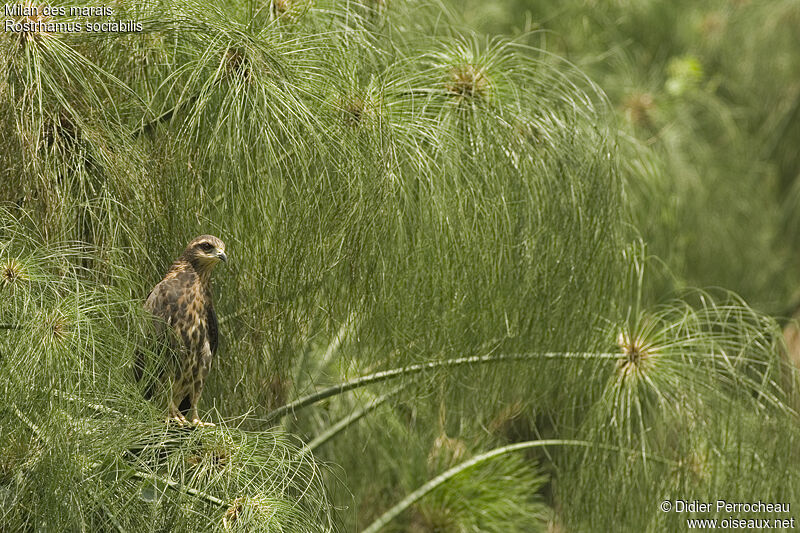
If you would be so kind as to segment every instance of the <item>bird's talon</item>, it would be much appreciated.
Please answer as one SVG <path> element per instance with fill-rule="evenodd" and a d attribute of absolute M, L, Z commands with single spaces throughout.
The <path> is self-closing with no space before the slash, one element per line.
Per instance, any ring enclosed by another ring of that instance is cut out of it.
<path fill-rule="evenodd" d="M 179 416 L 171 416 L 167 419 L 167 423 L 176 423 L 178 426 L 183 427 L 187 425 L 188 425 L 188 421 L 185 417 Z"/>

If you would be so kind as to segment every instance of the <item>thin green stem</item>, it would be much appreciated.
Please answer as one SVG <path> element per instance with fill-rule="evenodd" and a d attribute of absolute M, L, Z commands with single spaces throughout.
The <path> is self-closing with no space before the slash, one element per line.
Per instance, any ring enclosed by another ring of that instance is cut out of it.
<path fill-rule="evenodd" d="M 46 441 L 43 437 L 39 428 L 14 404 L 11 405 L 16 415 L 31 431 L 39 440 Z"/>
<path fill-rule="evenodd" d="M 160 124 L 170 121 L 176 113 L 190 107 L 197 102 L 202 94 L 202 90 L 196 94 L 192 95 L 188 99 L 181 101 L 158 117 L 143 125 L 133 132 L 134 139 L 143 134 L 152 134 L 156 127 Z M 224 78 L 220 77 L 213 81 L 208 91 L 212 90 L 218 86 Z"/>
<path fill-rule="evenodd" d="M 136 129 L 133 134 L 134 138 L 138 137 L 142 134 L 151 134 L 159 124 L 165 123 L 172 119 L 173 115 L 181 110 L 193 105 L 199 99 L 199 94 L 191 96 L 189 99 L 180 102 L 175 106 L 156 118 Z"/>
<path fill-rule="evenodd" d="M 330 427 L 316 437 L 305 446 L 301 451 L 301 455 L 314 451 L 315 449 L 324 444 L 353 424 L 383 404 L 389 399 L 405 388 L 400 387 L 375 399 L 366 406 L 355 411 Z"/>
<path fill-rule="evenodd" d="M 451 468 L 427 482 L 411 493 L 369 525 L 369 526 L 360 533 L 376 533 L 409 507 L 426 495 L 458 474 L 476 465 L 502 455 L 516 451 L 538 447 L 551 446 L 577 446 L 590 448 L 594 447 L 619 452 L 622 448 L 583 441 L 551 439 L 551 440 L 528 441 L 497 448 L 474 457 Z M 663 458 L 651 457 L 656 460 L 671 464 L 675 462 Z"/>
<path fill-rule="evenodd" d="M 563 352 L 535 352 L 529 353 L 506 354 L 468 357 L 411 365 L 406 367 L 377 372 L 369 375 L 360 377 L 303 397 L 270 412 L 266 417 L 266 421 L 272 421 L 279 420 L 288 414 L 330 397 L 371 384 L 390 380 L 396 378 L 435 369 L 484 364 L 498 362 L 510 362 L 533 359 L 618 359 L 624 355 L 613 353 Z"/>
<path fill-rule="evenodd" d="M 126 530 L 122 526 L 116 516 L 102 500 L 98 497 L 97 493 L 90 489 L 86 492 L 88 492 L 90 496 L 106 514 L 109 520 L 119 533 L 126 533 Z"/>
<path fill-rule="evenodd" d="M 98 412 L 120 416 L 126 416 L 114 409 L 101 404 L 93 403 L 65 392 L 63 392 L 57 389 L 52 390 L 54 396 L 73 402 L 79 403 Z"/>
<path fill-rule="evenodd" d="M 228 505 L 224 500 L 195 489 L 183 485 L 175 481 L 152 474 L 145 473 L 137 470 L 133 472 L 133 477 L 139 479 L 144 480 L 155 481 L 163 484 L 176 491 L 185 493 L 212 504 L 221 507 L 227 507 Z"/>

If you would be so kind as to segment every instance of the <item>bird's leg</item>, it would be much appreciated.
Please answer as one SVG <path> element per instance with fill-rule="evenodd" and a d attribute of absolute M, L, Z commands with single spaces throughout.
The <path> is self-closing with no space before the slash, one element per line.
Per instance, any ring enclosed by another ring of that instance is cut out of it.
<path fill-rule="evenodd" d="M 167 422 L 174 421 L 180 426 L 184 426 L 189 424 L 188 420 L 185 417 L 178 406 L 180 402 L 183 391 L 183 387 L 179 386 L 179 383 L 172 383 L 170 389 Z"/>
<path fill-rule="evenodd" d="M 171 398 L 168 408 L 168 412 L 167 423 L 174 421 L 180 426 L 184 426 L 189 424 L 188 420 L 184 416 Z"/>
<path fill-rule="evenodd" d="M 189 416 L 192 424 L 196 426 L 207 426 L 212 427 L 216 425 L 211 422 L 203 422 L 199 417 L 197 410 L 197 405 L 199 402 L 203 387 L 203 380 L 196 380 L 193 385 L 190 392 L 190 402 L 191 406 L 189 412 Z"/>

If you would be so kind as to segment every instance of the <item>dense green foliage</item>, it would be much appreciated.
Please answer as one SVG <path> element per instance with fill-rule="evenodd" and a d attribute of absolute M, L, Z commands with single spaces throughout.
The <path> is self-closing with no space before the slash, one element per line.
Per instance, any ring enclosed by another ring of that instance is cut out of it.
<path fill-rule="evenodd" d="M 473 32 L 443 4 L 418 2 L 273 0 L 264 4 L 241 0 L 223 4 L 162 1 L 115 7 L 117 19 L 141 21 L 142 33 L 0 34 L 0 471 L 0 529 L 27 531 L 355 531 L 382 526 L 387 531 L 661 531 L 682 527 L 681 516 L 657 510 L 666 497 L 799 502 L 795 369 L 785 362 L 778 323 L 758 310 L 776 311 L 792 302 L 792 206 L 777 208 L 797 176 L 790 89 L 797 60 L 781 22 L 768 43 L 748 40 L 740 61 L 730 56 L 751 26 L 781 16 L 756 8 L 728 9 L 643 1 L 636 9 L 620 1 L 592 10 L 583 2 L 512 1 L 554 31 L 508 40 Z M 182 429 L 164 424 L 164 412 L 142 396 L 131 371 L 135 351 L 150 349 L 141 302 L 189 240 L 205 232 L 225 240 L 230 261 L 213 275 L 222 342 L 200 408 L 218 427 Z M 512 31 L 517 20 L 483 16 L 480 31 Z M 721 17 L 713 40 L 699 41 L 696 21 Z M 743 294 L 690 291 L 692 285 L 720 285 Z M 774 68 L 759 61 L 774 52 Z M 769 74 L 776 83 L 757 86 Z"/>
<path fill-rule="evenodd" d="M 532 45 L 543 46 L 570 59 L 603 88 L 617 112 L 620 126 L 636 140 L 625 158 L 635 223 L 656 255 L 665 260 L 680 286 L 721 286 L 738 292 L 754 305 L 771 313 L 786 313 L 797 304 L 798 264 L 797 205 L 800 162 L 796 147 L 800 141 L 798 74 L 800 65 L 796 27 L 800 18 L 798 2 L 781 0 L 765 2 L 718 0 L 696 2 L 689 0 L 667 1 L 511 0 L 494 3 L 467 0 L 465 10 L 468 21 L 484 31 L 512 34 Z"/>

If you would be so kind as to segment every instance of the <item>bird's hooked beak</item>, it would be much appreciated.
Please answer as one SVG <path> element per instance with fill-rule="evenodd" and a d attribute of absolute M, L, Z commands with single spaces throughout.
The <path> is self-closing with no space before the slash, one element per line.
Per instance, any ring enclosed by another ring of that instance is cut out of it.
<path fill-rule="evenodd" d="M 226 254 L 222 251 L 218 251 L 217 256 L 221 261 L 227 263 L 227 258 Z"/>

